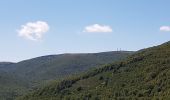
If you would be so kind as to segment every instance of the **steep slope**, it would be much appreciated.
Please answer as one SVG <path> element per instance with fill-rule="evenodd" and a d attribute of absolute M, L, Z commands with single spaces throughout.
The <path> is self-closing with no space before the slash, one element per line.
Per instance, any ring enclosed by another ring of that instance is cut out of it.
<path fill-rule="evenodd" d="M 97 66 L 98 65 L 109 63 L 123 59 L 129 55 L 134 52 L 122 51 L 117 51 L 113 52 L 107 52 L 97 53 L 77 54 L 68 54 L 54 55 L 44 56 L 19 62 L 17 63 L 12 63 L 4 62 L 0 63 L 0 100 L 8 100 L 8 99 L 12 100 L 15 96 L 20 95 L 27 92 L 32 89 L 35 88 L 41 84 L 44 84 L 49 81 L 54 79 L 58 79 L 66 77 L 72 74 L 76 74 L 81 72 L 86 71 Z"/>
<path fill-rule="evenodd" d="M 127 59 L 123 61 L 120 62 L 107 65 L 89 72 L 83 75 L 81 75 L 77 77 L 73 77 L 69 79 L 66 79 L 60 82 L 54 82 L 25 96 L 18 100 L 170 100 L 170 41 L 159 46 L 154 47 L 142 50 L 139 51 L 131 56 Z"/>

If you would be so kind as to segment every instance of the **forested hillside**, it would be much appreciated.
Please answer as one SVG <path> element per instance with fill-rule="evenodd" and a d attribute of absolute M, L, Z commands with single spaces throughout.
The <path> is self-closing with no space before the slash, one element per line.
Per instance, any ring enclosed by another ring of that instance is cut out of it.
<path fill-rule="evenodd" d="M 96 67 L 96 66 L 114 62 L 122 59 L 134 52 L 122 51 L 116 51 L 114 52 L 108 52 L 98 53 L 72 54 L 68 54 L 54 55 L 44 56 L 28 60 L 24 61 L 22 61 L 11 66 L 8 66 L 12 69 L 8 72 L 12 72 L 14 73 L 21 78 L 30 80 L 36 82 L 36 81 L 49 80 L 58 78 L 62 78 L 65 76 L 72 74 L 79 73 L 85 71 L 89 70 L 88 69 Z"/>
<path fill-rule="evenodd" d="M 69 78 L 59 82 L 53 82 L 50 84 L 24 96 L 17 100 L 170 100 L 170 41 L 161 45 L 154 47 L 146 49 L 141 50 L 129 57 L 125 60 L 119 62 L 106 65 L 94 70 L 90 71 L 86 74 L 75 77 Z"/>
<path fill-rule="evenodd" d="M 94 68 L 104 64 L 110 63 L 121 60 L 125 58 L 129 55 L 133 53 L 134 52 L 124 51 L 114 51 L 112 52 L 93 53 L 75 54 L 69 54 L 53 55 L 38 57 L 36 58 L 23 61 L 17 63 L 3 62 L 0 63 L 0 100 L 13 100 L 15 96 L 22 95 L 28 92 L 29 91 L 47 83 L 52 80 L 57 79 L 55 80 L 61 79 L 65 77 L 67 77 L 73 74 L 78 74 Z"/>

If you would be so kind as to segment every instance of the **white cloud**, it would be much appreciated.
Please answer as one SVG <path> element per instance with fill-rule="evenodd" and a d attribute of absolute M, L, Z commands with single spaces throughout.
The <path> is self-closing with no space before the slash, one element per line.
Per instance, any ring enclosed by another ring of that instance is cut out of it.
<path fill-rule="evenodd" d="M 39 40 L 43 37 L 44 33 L 46 33 L 49 29 L 49 24 L 48 26 L 47 22 L 42 21 L 38 21 L 36 22 L 29 22 L 24 25 L 22 25 L 20 30 L 18 30 L 18 35 L 21 37 L 23 37 L 30 40 L 35 40 L 33 41 Z"/>
<path fill-rule="evenodd" d="M 160 31 L 170 32 L 170 26 L 161 26 L 160 29 Z"/>
<path fill-rule="evenodd" d="M 105 33 L 112 32 L 113 31 L 111 27 L 106 25 L 105 25 L 93 24 L 95 25 L 86 26 L 83 32 L 96 33 Z"/>

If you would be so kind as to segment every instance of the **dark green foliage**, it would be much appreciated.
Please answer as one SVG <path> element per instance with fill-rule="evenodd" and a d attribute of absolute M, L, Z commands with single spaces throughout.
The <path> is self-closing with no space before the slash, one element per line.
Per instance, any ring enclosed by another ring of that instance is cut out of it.
<path fill-rule="evenodd" d="M 138 51 L 127 59 L 123 61 L 103 66 L 103 67 L 96 69 L 93 70 L 83 75 L 78 76 L 70 79 L 70 78 L 60 82 L 55 82 L 48 85 L 40 89 L 20 98 L 17 99 L 20 100 L 170 100 L 170 42 L 168 42 L 164 44 L 159 46 L 146 49 Z M 62 87 L 63 88 L 58 88 L 58 87 Z M 78 88 L 80 88 L 81 87 L 80 91 Z"/>
<path fill-rule="evenodd" d="M 80 91 L 82 90 L 82 87 L 80 86 L 75 90 Z"/>
<path fill-rule="evenodd" d="M 78 74 L 80 73 L 104 64 L 110 63 L 123 59 L 129 55 L 133 53 L 134 52 L 122 51 L 115 51 L 111 52 L 94 53 L 76 54 L 70 54 L 52 55 L 40 57 L 28 60 L 22 61 L 17 63 L 3 62 L 0 63 L 0 100 L 4 100 L 13 98 L 18 95 L 21 95 L 35 89 L 40 85 L 44 85 L 48 83 L 50 81 L 56 79 L 60 79 L 68 76 L 74 74 Z M 55 90 L 56 91 L 52 94 L 56 94 L 56 93 L 64 88 L 67 88 L 71 86 L 74 82 L 75 81 L 69 80 L 71 81 L 64 80 L 61 84 L 54 88 L 51 88 Z M 41 95 L 45 95 L 47 93 L 42 92 L 38 92 L 40 96 Z M 49 88 L 45 89 L 46 90 Z"/>

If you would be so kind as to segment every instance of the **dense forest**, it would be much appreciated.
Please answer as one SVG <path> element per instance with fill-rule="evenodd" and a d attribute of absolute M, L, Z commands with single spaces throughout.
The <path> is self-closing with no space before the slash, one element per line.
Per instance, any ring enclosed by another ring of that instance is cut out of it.
<path fill-rule="evenodd" d="M 0 100 L 12 100 L 16 97 L 24 94 L 50 82 L 48 81 L 63 79 L 61 78 L 67 77 L 70 75 L 76 74 L 76 75 L 80 73 L 97 67 L 104 64 L 110 63 L 124 59 L 129 55 L 130 55 L 134 52 L 126 51 L 113 51 L 111 52 L 92 53 L 74 54 L 69 54 L 51 55 L 39 57 L 23 61 L 17 63 L 3 62 L 0 63 Z"/>
<path fill-rule="evenodd" d="M 170 41 L 161 45 L 145 49 L 138 51 L 124 60 L 115 62 L 110 64 L 101 66 L 86 73 L 75 76 L 69 77 L 60 81 L 54 81 L 42 87 L 31 92 L 24 96 L 17 98 L 17 100 L 170 100 Z"/>

